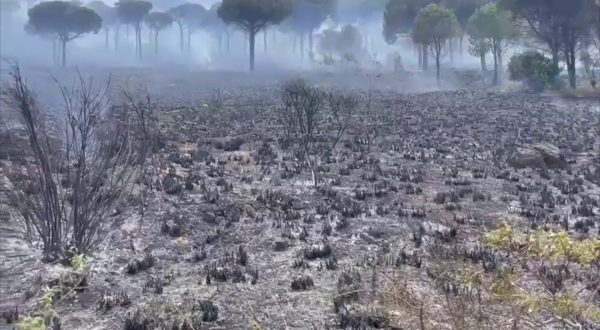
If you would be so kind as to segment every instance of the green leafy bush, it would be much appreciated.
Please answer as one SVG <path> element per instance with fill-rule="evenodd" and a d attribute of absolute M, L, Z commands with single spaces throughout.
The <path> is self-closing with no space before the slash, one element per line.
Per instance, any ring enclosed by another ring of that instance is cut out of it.
<path fill-rule="evenodd" d="M 535 51 L 528 51 L 523 53 L 514 55 L 511 59 L 508 67 L 511 80 L 522 81 L 533 92 L 542 92 L 546 87 L 550 86 L 555 82 L 556 78 L 560 72 L 559 68 L 552 64 L 552 60 L 540 53 Z"/>

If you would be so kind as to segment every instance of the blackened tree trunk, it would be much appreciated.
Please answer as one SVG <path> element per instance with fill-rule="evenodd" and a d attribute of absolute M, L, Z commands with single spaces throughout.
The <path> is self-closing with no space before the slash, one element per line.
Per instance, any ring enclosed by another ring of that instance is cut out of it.
<path fill-rule="evenodd" d="M 231 49 L 231 35 L 230 31 L 226 31 L 226 37 L 227 49 L 227 53 L 229 56 Z"/>
<path fill-rule="evenodd" d="M 309 32 L 308 39 L 309 37 L 309 57 L 311 61 L 314 59 L 313 49 L 314 41 L 314 31 L 311 29 Z"/>
<path fill-rule="evenodd" d="M 188 27 L 187 42 L 187 51 L 189 52 L 191 49 L 191 40 L 192 28 L 190 27 Z"/>
<path fill-rule="evenodd" d="M 562 38 L 564 56 L 567 68 L 569 79 L 569 83 L 571 88 L 576 89 L 576 49 L 578 41 L 577 35 L 575 35 L 579 32 L 575 30 L 571 25 L 567 23 L 562 28 Z"/>
<path fill-rule="evenodd" d="M 58 62 L 57 57 L 57 39 L 53 39 L 52 41 L 53 53 L 53 64 L 56 65 L 57 65 Z"/>
<path fill-rule="evenodd" d="M 224 34 L 220 33 L 217 38 L 218 38 L 219 52 L 219 54 L 222 54 L 223 52 L 223 35 Z"/>
<path fill-rule="evenodd" d="M 268 49 L 267 33 L 267 29 L 264 29 L 263 32 L 263 40 L 264 52 L 267 53 Z"/>
<path fill-rule="evenodd" d="M 156 55 L 158 55 L 158 37 L 159 31 L 157 30 L 159 29 L 155 30 L 154 38 L 155 54 Z"/>
<path fill-rule="evenodd" d="M 485 72 L 487 71 L 486 54 L 485 52 L 481 52 L 480 55 L 480 60 L 482 71 Z"/>
<path fill-rule="evenodd" d="M 453 40 L 452 38 L 448 40 L 449 45 L 450 59 L 451 63 L 454 64 L 454 38 Z"/>
<path fill-rule="evenodd" d="M 180 49 L 183 54 L 184 51 L 184 28 L 182 23 L 178 23 L 179 30 L 180 34 Z"/>
<path fill-rule="evenodd" d="M 139 23 L 138 24 L 136 27 L 136 31 L 138 48 L 138 56 L 141 61 L 142 57 L 142 44 L 141 27 Z"/>
<path fill-rule="evenodd" d="M 305 48 L 304 41 L 304 32 L 301 32 L 300 35 L 300 53 L 302 60 L 304 57 Z"/>
<path fill-rule="evenodd" d="M 249 32 L 250 60 L 250 71 L 254 71 L 255 65 L 255 42 L 256 32 L 254 28 L 253 26 Z"/>
<path fill-rule="evenodd" d="M 569 78 L 569 83 L 571 88 L 575 89 L 577 85 L 576 82 L 576 48 L 574 44 L 566 42 L 565 45 L 565 58 L 567 66 L 567 70 Z"/>
<path fill-rule="evenodd" d="M 66 47 L 68 39 L 66 37 L 62 37 L 61 40 L 62 53 L 62 57 L 61 64 L 64 69 L 66 66 L 67 61 L 66 54 Z"/>
<path fill-rule="evenodd" d="M 109 32 L 110 32 L 108 28 L 106 28 L 104 29 L 105 33 L 105 46 L 106 50 L 109 50 Z"/>
<path fill-rule="evenodd" d="M 493 39 L 492 42 L 492 49 L 494 64 L 494 72 L 493 81 L 494 85 L 498 85 L 499 83 L 498 70 L 499 72 L 499 50 L 498 50 L 500 46 L 497 40 Z"/>
<path fill-rule="evenodd" d="M 429 48 L 427 44 L 423 44 L 422 47 L 423 66 L 423 70 L 426 71 L 428 70 L 428 50 Z"/>
<path fill-rule="evenodd" d="M 116 25 L 115 27 L 114 36 L 114 47 L 115 51 L 117 51 L 119 46 L 120 28 L 120 25 Z"/>
<path fill-rule="evenodd" d="M 501 84 L 503 80 L 504 67 L 503 56 L 504 56 L 503 51 L 503 40 L 499 40 L 498 43 L 498 51 L 497 49 L 498 57 L 498 84 Z"/>
<path fill-rule="evenodd" d="M 438 40 L 434 40 L 433 49 L 435 57 L 436 65 L 436 77 L 438 85 L 440 84 L 440 78 L 441 60 L 441 56 L 443 48 L 443 45 L 445 41 L 437 39 Z"/>
<path fill-rule="evenodd" d="M 297 48 L 297 34 L 294 33 L 293 38 L 293 54 L 296 54 Z"/>
<path fill-rule="evenodd" d="M 420 45 L 413 45 L 416 47 L 416 51 L 418 55 L 418 68 L 419 70 L 423 69 L 423 54 L 422 49 Z"/>

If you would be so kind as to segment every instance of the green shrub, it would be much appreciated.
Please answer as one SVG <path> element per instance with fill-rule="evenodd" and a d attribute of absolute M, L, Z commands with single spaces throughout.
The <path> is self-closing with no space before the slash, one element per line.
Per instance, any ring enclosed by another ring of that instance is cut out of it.
<path fill-rule="evenodd" d="M 514 55 L 511 59 L 508 67 L 511 80 L 520 81 L 524 83 L 532 92 L 541 92 L 547 87 L 555 84 L 557 76 L 560 72 L 560 69 L 554 65 L 551 60 L 540 53 L 535 51 L 528 51 L 523 53 Z"/>

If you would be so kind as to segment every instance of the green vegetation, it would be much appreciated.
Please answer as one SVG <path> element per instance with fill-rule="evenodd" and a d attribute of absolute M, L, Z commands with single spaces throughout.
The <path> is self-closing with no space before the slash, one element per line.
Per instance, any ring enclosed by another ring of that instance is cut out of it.
<path fill-rule="evenodd" d="M 412 33 L 412 38 L 415 43 L 426 45 L 430 45 L 436 61 L 436 75 L 438 83 L 440 82 L 440 63 L 442 58 L 446 52 L 446 43 L 454 37 L 459 36 L 460 27 L 454 13 L 450 10 L 444 7 L 434 4 L 430 4 L 419 11 Z"/>
<path fill-rule="evenodd" d="M 510 60 L 508 68 L 511 80 L 522 81 L 528 86 L 531 91 L 536 92 L 541 92 L 547 87 L 553 84 L 560 71 L 558 67 L 554 66 L 551 59 L 536 51 L 529 51 L 523 53 L 514 55 Z"/>

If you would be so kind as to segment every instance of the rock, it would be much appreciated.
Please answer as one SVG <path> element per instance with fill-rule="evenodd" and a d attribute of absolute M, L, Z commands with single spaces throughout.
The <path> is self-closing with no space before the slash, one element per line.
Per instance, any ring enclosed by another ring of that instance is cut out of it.
<path fill-rule="evenodd" d="M 534 146 L 533 147 L 536 151 L 540 153 L 546 166 L 550 168 L 564 168 L 567 164 L 564 153 L 557 147 L 551 144 L 547 143 L 541 143 Z"/>
<path fill-rule="evenodd" d="M 536 145 L 520 148 L 509 160 L 509 164 L 516 168 L 564 168 L 567 164 L 565 157 L 558 147 L 548 143 L 541 143 Z"/>
<path fill-rule="evenodd" d="M 509 160 L 509 164 L 514 167 L 519 169 L 528 167 L 533 168 L 544 168 L 546 167 L 543 156 L 540 152 L 535 149 L 531 148 L 522 148 L 517 151 Z"/>

